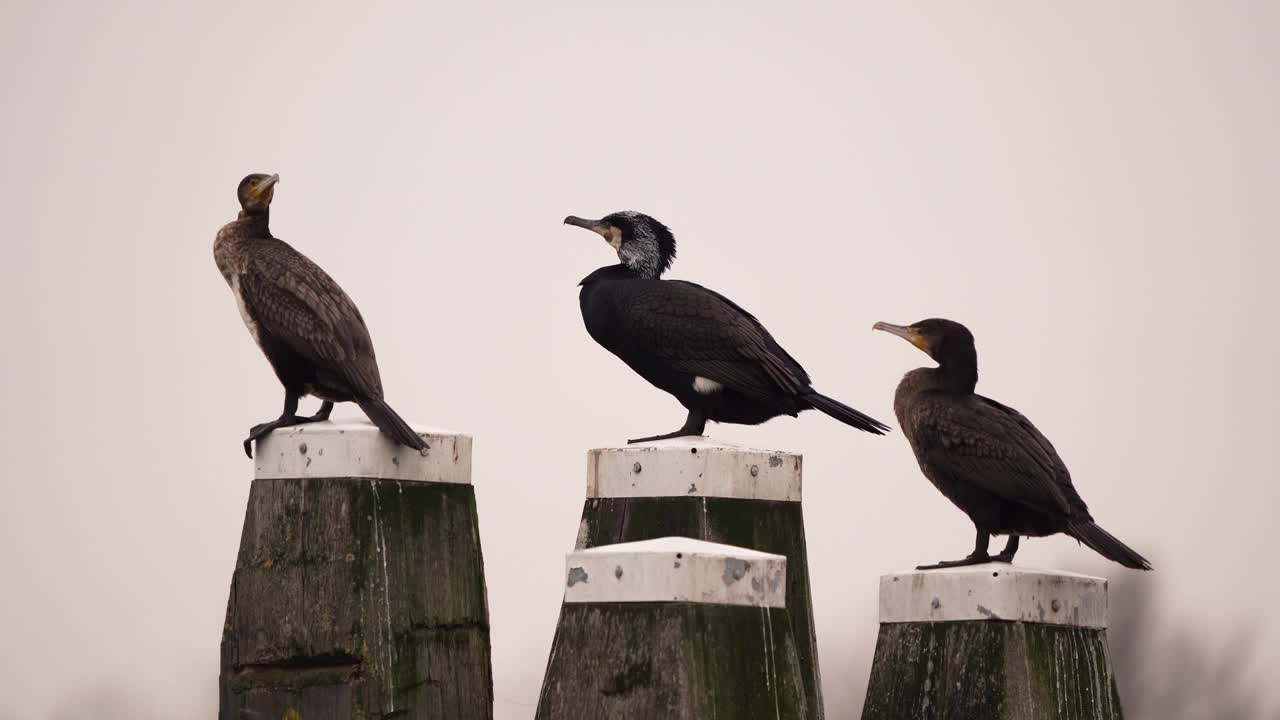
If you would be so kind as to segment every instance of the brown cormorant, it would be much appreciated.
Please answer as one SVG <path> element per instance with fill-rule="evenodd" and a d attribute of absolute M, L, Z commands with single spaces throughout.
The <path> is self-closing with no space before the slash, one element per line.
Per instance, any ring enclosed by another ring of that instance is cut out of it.
<path fill-rule="evenodd" d="M 230 287 L 251 335 L 268 359 L 285 390 L 284 410 L 279 419 L 253 426 L 244 442 L 244 451 L 252 458 L 252 442 L 277 428 L 327 420 L 335 402 L 356 402 L 380 430 L 397 443 L 426 453 L 427 443 L 385 402 L 377 363 L 369 332 L 355 304 L 327 273 L 291 246 L 272 236 L 269 227 L 269 209 L 279 175 L 251 174 L 240 182 L 237 193 L 241 208 L 237 219 L 220 228 L 213 247 L 217 266 Z M 320 410 L 310 418 L 296 415 L 299 397 L 310 394 L 323 400 Z"/>
<path fill-rule="evenodd" d="M 919 567 L 923 569 L 1012 561 L 1021 536 L 1040 537 L 1064 532 L 1109 559 L 1130 568 L 1151 570 L 1150 562 L 1097 525 L 1072 484 L 1069 471 L 1049 441 L 1018 411 L 974 392 L 978 377 L 976 351 L 972 334 L 965 326 L 950 320 L 928 319 L 906 327 L 879 322 L 872 327 L 904 338 L 938 362 L 938 368 L 919 368 L 906 374 L 895 392 L 895 413 L 925 476 L 950 500 L 970 517 L 977 531 L 974 551 L 964 559 Z M 1009 535 L 1007 546 L 996 556 L 987 554 L 992 534 Z"/>
<path fill-rule="evenodd" d="M 689 412 L 681 429 L 662 435 L 627 441 L 632 443 L 703 434 L 706 421 L 756 425 L 781 414 L 795 416 L 801 411 L 815 408 L 851 426 L 880 435 L 889 428 L 873 418 L 815 391 L 805 370 L 774 339 L 755 317 L 722 295 L 692 282 L 659 279 L 675 258 L 675 239 L 668 228 L 650 216 L 625 210 L 594 221 L 568 216 L 563 222 L 599 233 L 615 250 L 621 263 L 598 269 L 581 281 L 580 304 L 584 322 L 591 337 L 655 386 L 673 395 Z"/>

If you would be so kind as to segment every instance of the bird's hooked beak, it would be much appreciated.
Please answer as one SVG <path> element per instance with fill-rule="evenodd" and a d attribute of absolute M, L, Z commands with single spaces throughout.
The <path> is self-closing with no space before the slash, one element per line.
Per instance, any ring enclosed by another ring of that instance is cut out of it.
<path fill-rule="evenodd" d="M 255 189 L 255 194 L 259 196 L 263 196 L 275 186 L 279 182 L 280 178 L 279 174 L 272 174 L 271 176 L 261 181 Z"/>
<path fill-rule="evenodd" d="M 601 220 L 592 220 L 580 218 L 576 216 L 568 216 L 563 220 L 564 224 L 571 225 L 587 229 L 600 235 L 616 250 L 621 246 L 622 233 L 618 228 Z"/>
<path fill-rule="evenodd" d="M 273 187 L 279 182 L 280 177 L 277 173 L 272 175 L 258 182 L 250 189 L 249 194 L 252 200 L 261 204 L 269 204 L 273 196 Z"/>
<path fill-rule="evenodd" d="M 873 326 L 873 330 L 877 330 L 884 331 L 902 338 L 906 340 L 924 352 L 929 353 L 929 345 L 923 334 L 913 327 L 907 326 L 901 326 L 883 322 L 876 322 Z"/>

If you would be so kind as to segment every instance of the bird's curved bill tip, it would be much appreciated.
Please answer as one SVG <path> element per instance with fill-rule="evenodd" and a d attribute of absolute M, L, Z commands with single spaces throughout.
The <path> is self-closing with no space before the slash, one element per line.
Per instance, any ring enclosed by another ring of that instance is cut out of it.
<path fill-rule="evenodd" d="M 280 178 L 279 174 L 273 174 L 260 180 L 251 188 L 250 193 L 253 198 L 261 198 L 268 197 L 273 187 L 279 182 Z"/>
<path fill-rule="evenodd" d="M 896 325 L 884 322 L 877 322 L 872 326 L 873 331 L 883 331 L 903 338 L 909 340 L 913 340 L 918 336 L 918 332 L 914 329 L 910 327 Z"/>
<path fill-rule="evenodd" d="M 928 347 L 923 335 L 915 328 L 908 326 L 903 326 L 882 322 L 877 322 L 873 325 L 872 329 L 886 332 L 902 338 L 906 340 L 920 349 L 928 352 Z"/>
<path fill-rule="evenodd" d="M 914 333 L 910 328 L 896 325 L 884 322 L 876 322 L 872 327 L 873 331 L 877 330 L 891 333 L 897 335 L 902 335 Z"/>
<path fill-rule="evenodd" d="M 580 218 L 576 216 L 566 216 L 563 223 L 567 225 L 571 225 L 591 230 L 594 230 L 599 225 L 599 221 Z"/>

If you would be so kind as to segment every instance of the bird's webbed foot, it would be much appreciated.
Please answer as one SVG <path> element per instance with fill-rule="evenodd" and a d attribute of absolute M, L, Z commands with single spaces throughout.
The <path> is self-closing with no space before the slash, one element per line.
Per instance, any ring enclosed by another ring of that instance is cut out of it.
<path fill-rule="evenodd" d="M 702 436 L 701 431 L 691 432 L 683 429 L 670 433 L 647 437 L 627 440 L 627 444 L 633 444 L 654 441 L 693 436 Z"/>
<path fill-rule="evenodd" d="M 978 525 L 976 531 L 974 549 L 970 554 L 963 559 L 951 561 L 942 561 L 936 564 L 916 566 L 918 570 L 927 570 L 977 565 L 999 560 L 990 556 L 988 551 L 990 535 L 986 525 Z M 1007 553 L 1010 559 L 1017 548 L 1017 535 L 1011 535 L 1009 543 L 1001 554 L 1002 555 Z"/>
<path fill-rule="evenodd" d="M 315 416 L 303 417 L 297 415 L 298 401 L 302 393 L 286 388 L 284 404 L 280 417 L 275 420 L 253 426 L 243 444 L 244 451 L 249 458 L 253 458 L 253 443 L 276 429 L 286 427 L 327 420 L 333 408 L 334 403 L 330 401 L 324 401 Z"/>
<path fill-rule="evenodd" d="M 980 554 L 974 553 L 962 559 L 950 561 L 942 561 L 934 564 L 917 566 L 916 570 L 927 570 L 977 565 L 990 562 L 994 559 L 985 552 Z"/>
<path fill-rule="evenodd" d="M 289 416 L 283 416 L 275 420 L 253 426 L 249 431 L 248 437 L 243 442 L 244 451 L 249 458 L 253 458 L 252 448 L 254 442 L 279 428 L 288 427 L 313 421 L 313 419 L 293 415 Z"/>
<path fill-rule="evenodd" d="M 697 410 L 690 410 L 684 426 L 678 430 L 670 433 L 635 439 L 629 439 L 627 443 L 632 444 L 692 436 L 701 436 L 705 429 L 706 422 L 705 415 Z"/>
<path fill-rule="evenodd" d="M 244 440 L 244 451 L 251 460 L 253 443 L 276 429 L 310 423 L 328 421 L 335 403 L 328 401 L 323 401 L 318 411 L 313 416 L 300 416 L 296 415 L 297 400 L 295 396 L 286 399 L 286 411 L 282 416 L 273 421 L 256 425 L 250 429 L 248 437 Z"/>
<path fill-rule="evenodd" d="M 328 401 L 323 401 L 321 406 L 315 414 L 306 418 L 302 418 L 303 422 L 321 422 L 329 420 L 332 411 L 335 403 Z"/>
<path fill-rule="evenodd" d="M 1018 549 L 1019 543 L 1019 535 L 1010 535 L 1007 543 L 1004 549 L 998 554 L 991 557 L 991 562 L 1012 563 L 1014 557 Z"/>

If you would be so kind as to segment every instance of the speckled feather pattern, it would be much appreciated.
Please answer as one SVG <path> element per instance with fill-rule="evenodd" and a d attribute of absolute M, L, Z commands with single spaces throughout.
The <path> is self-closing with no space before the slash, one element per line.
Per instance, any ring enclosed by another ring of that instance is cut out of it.
<path fill-rule="evenodd" d="M 1088 521 L 1088 508 L 1073 487 L 1069 471 L 1049 441 L 1018 411 L 979 395 L 954 393 L 932 387 L 930 380 L 934 369 L 921 369 L 909 373 L 899 386 L 895 398 L 895 413 L 925 475 L 946 493 L 943 484 L 956 481 L 970 483 L 1006 500 L 1016 502 L 1044 512 L 1068 516 L 1074 521 Z"/>
<path fill-rule="evenodd" d="M 219 233 L 213 249 L 217 265 L 234 292 L 238 284 L 241 300 L 263 338 L 258 341 L 266 353 L 269 338 L 282 343 L 314 366 L 322 384 L 356 398 L 382 399 L 383 391 L 375 355 L 368 329 L 353 301 L 324 270 L 286 243 L 269 235 L 265 218 L 243 217 L 225 226 Z M 322 398 L 327 394 L 324 387 L 306 389 Z M 267 352 L 274 366 L 277 361 Z"/>

